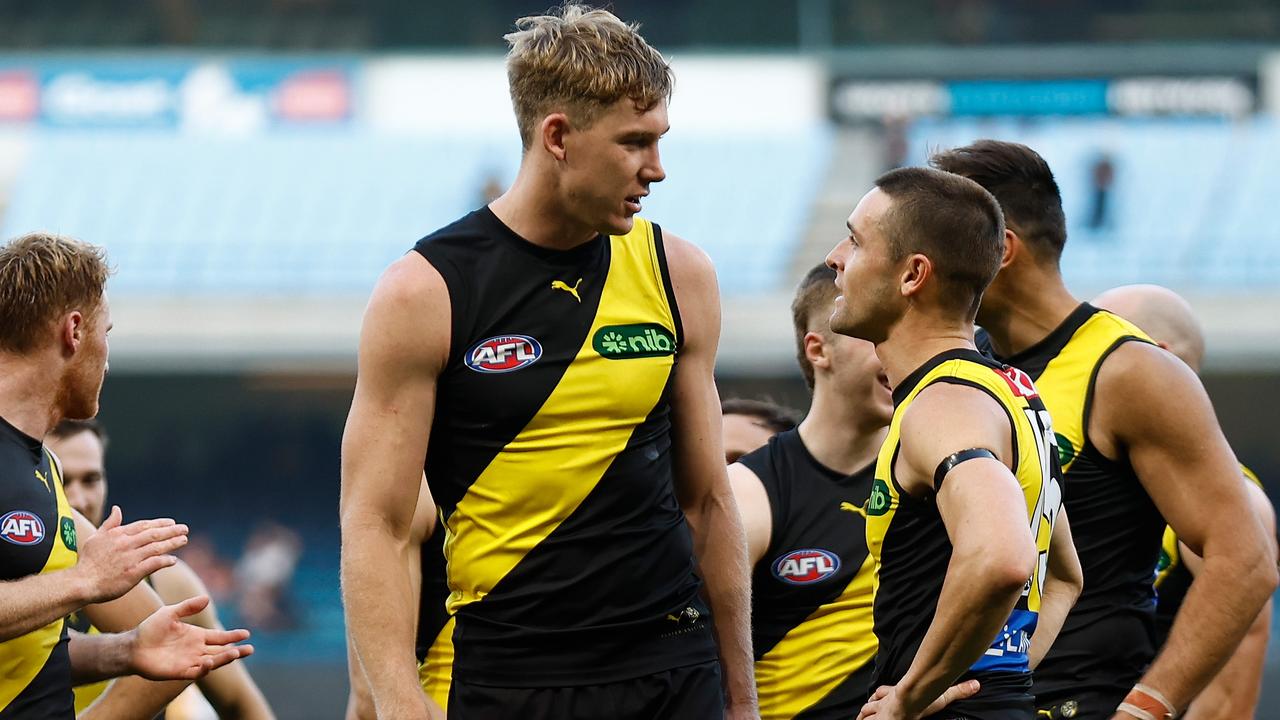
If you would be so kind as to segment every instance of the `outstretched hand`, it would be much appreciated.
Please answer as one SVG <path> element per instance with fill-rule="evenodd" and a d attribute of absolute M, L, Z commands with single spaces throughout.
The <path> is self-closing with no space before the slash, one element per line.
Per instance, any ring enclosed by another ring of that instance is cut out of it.
<path fill-rule="evenodd" d="M 209 597 L 201 595 L 157 610 L 135 629 L 130 661 L 131 672 L 151 680 L 195 680 L 235 660 L 253 654 L 252 645 L 235 645 L 249 637 L 249 631 L 243 629 L 231 630 L 210 630 L 186 623 L 183 619 L 199 612 L 209 604 Z"/>
<path fill-rule="evenodd" d="M 187 544 L 188 527 L 168 518 L 135 521 L 127 525 L 121 525 L 122 515 L 118 506 L 113 506 L 110 514 L 97 530 L 80 544 L 75 571 L 83 576 L 89 589 L 89 603 L 98 603 L 113 600 L 125 594 L 146 577 L 160 569 L 175 564 L 176 558 L 169 554 Z"/>

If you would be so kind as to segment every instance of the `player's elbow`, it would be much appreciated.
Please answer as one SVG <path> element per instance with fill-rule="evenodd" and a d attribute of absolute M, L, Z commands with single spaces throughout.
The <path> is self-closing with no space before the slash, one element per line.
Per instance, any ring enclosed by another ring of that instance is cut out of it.
<path fill-rule="evenodd" d="M 992 592 L 1001 595 L 1021 593 L 1034 571 L 1037 560 L 1036 548 L 1032 542 L 1011 542 L 989 547 L 980 555 L 980 575 Z"/>

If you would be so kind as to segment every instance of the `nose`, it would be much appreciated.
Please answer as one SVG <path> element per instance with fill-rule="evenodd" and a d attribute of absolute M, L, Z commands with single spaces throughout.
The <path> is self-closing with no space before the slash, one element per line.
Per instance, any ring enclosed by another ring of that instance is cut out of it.
<path fill-rule="evenodd" d="M 662 165 L 659 152 L 655 144 L 650 157 L 642 169 L 641 177 L 644 182 L 649 183 L 653 183 L 662 182 L 666 176 L 665 170 Z"/>
<path fill-rule="evenodd" d="M 824 261 L 826 266 L 838 272 L 843 271 L 843 264 L 838 255 L 839 245 L 839 244 L 829 252 Z"/>

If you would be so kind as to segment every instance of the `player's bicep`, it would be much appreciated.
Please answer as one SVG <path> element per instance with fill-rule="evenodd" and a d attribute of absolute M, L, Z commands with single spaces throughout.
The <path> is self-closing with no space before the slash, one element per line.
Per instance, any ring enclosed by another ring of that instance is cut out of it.
<path fill-rule="evenodd" d="M 1127 343 L 1113 352 L 1099 372 L 1095 396 L 1109 398 L 1105 404 L 1095 404 L 1096 418 L 1089 421 L 1123 449 L 1138 478 L 1170 526 L 1192 550 L 1200 554 L 1209 527 L 1225 528 L 1257 520 L 1250 511 L 1237 462 L 1221 430 L 1206 392 L 1195 374 L 1181 361 L 1157 347 L 1139 343 Z M 1202 501 L 1211 496 L 1215 502 Z"/>
<path fill-rule="evenodd" d="M 727 492 L 727 476 L 725 472 L 720 407 L 714 380 L 714 367 L 720 332 L 720 305 L 714 269 L 704 252 L 674 235 L 664 234 L 669 270 L 683 331 L 682 345 L 675 367 L 672 394 L 673 439 L 677 489 L 682 503 L 686 506 L 717 488 Z"/>
<path fill-rule="evenodd" d="M 415 507 L 435 403 L 435 383 L 448 352 L 450 315 L 447 289 L 438 273 L 420 256 L 412 252 L 393 265 L 378 283 L 365 315 L 361 333 L 357 382 L 342 444 L 342 511 L 344 522 L 372 520 L 389 523 L 398 534 L 408 535 Z"/>
<path fill-rule="evenodd" d="M 899 483 L 914 495 L 925 496 L 939 492 L 951 475 L 965 465 L 977 462 L 982 458 L 959 462 L 956 454 L 972 450 L 989 452 L 997 463 L 1011 468 L 1013 448 L 1011 422 L 1008 414 L 996 400 L 983 391 L 966 385 L 942 382 L 931 385 L 921 392 L 903 414 L 900 433 L 901 448 L 895 469 Z M 943 474 L 939 477 L 939 467 L 948 462 Z"/>
<path fill-rule="evenodd" d="M 754 566 L 764 555 L 771 539 L 772 523 L 772 513 L 768 495 L 760 479 L 742 463 L 733 463 L 727 470 L 731 486 L 747 540 L 748 559 Z"/>

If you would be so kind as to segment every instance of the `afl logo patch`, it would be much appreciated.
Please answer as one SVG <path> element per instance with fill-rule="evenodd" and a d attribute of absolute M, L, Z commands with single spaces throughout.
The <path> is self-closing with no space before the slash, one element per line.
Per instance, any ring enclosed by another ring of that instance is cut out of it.
<path fill-rule="evenodd" d="M 464 359 L 466 366 L 474 371 L 482 373 L 505 373 L 521 369 L 535 363 L 542 356 L 542 348 L 539 342 L 532 337 L 521 335 L 503 335 L 490 338 L 479 342 L 468 351 Z"/>
<path fill-rule="evenodd" d="M 828 551 L 820 549 L 804 549 L 790 552 L 778 558 L 771 567 L 775 577 L 784 582 L 795 585 L 806 585 L 818 583 L 834 575 L 840 567 L 840 560 L 838 556 Z"/>
<path fill-rule="evenodd" d="M 45 537 L 45 527 L 40 517 L 30 512 L 22 510 L 15 510 L 0 517 L 0 537 L 13 544 L 25 546 L 39 544 Z"/>

